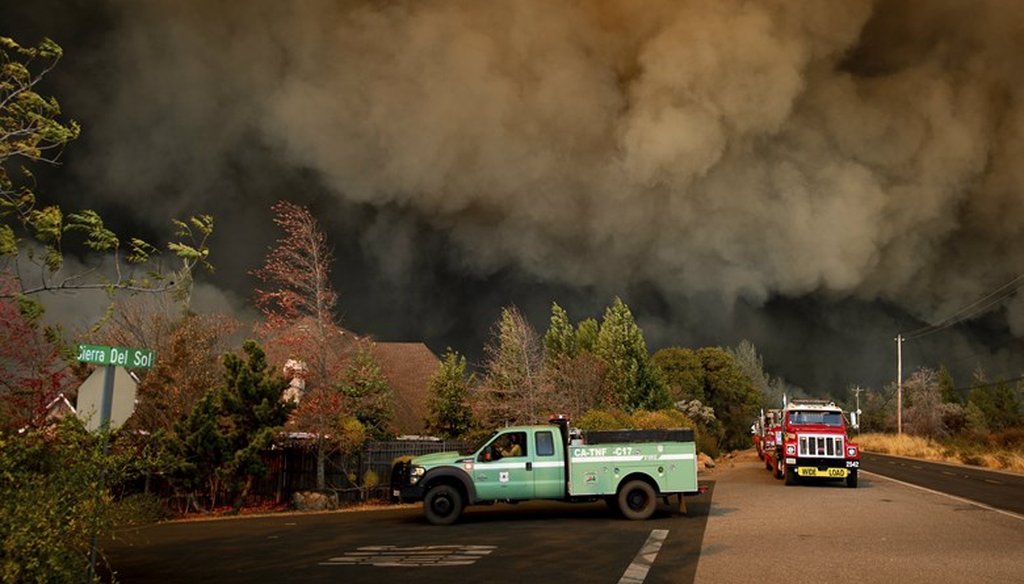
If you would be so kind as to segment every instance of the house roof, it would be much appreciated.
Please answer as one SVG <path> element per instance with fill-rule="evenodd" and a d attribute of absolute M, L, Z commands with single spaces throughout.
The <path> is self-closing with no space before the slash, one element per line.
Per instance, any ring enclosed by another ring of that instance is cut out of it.
<path fill-rule="evenodd" d="M 397 434 L 420 434 L 424 432 L 424 419 L 427 413 L 427 403 L 429 382 L 440 366 L 440 359 L 422 342 L 375 342 L 372 351 L 393 390 L 394 398 L 394 412 L 393 427 Z"/>

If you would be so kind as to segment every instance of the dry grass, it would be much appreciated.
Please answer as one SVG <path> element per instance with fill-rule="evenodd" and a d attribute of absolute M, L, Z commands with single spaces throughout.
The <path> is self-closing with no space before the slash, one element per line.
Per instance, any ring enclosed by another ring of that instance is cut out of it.
<path fill-rule="evenodd" d="M 966 464 L 1016 472 L 1024 473 L 1024 447 L 997 448 L 983 443 L 952 442 L 946 443 L 907 434 L 900 435 L 874 433 L 857 436 L 856 440 L 862 449 L 879 453 Z"/>

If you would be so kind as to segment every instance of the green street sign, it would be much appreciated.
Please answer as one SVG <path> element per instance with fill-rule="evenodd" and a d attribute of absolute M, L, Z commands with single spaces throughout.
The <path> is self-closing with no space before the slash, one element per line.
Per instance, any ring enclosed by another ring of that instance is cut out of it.
<path fill-rule="evenodd" d="M 151 350 L 134 348 L 101 346 L 95 345 L 79 344 L 78 349 L 78 361 L 102 365 L 118 365 L 129 368 L 151 368 L 155 362 L 155 352 Z"/>

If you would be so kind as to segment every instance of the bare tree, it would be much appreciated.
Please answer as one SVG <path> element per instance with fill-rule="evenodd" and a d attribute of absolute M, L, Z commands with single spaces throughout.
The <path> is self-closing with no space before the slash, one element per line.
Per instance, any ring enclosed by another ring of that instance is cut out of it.
<path fill-rule="evenodd" d="M 904 424 L 908 433 L 934 438 L 941 438 L 951 433 L 947 423 L 962 416 L 962 408 L 957 404 L 944 404 L 938 375 L 936 371 L 928 368 L 921 368 L 911 375 L 904 383 L 905 408 L 903 416 Z"/>
<path fill-rule="evenodd" d="M 592 353 L 585 352 L 571 357 L 561 356 L 548 362 L 545 376 L 549 389 L 544 392 L 547 397 L 550 411 L 569 415 L 573 419 L 578 419 L 589 410 L 614 407 L 616 402 L 611 386 L 607 381 L 607 364 Z"/>
<path fill-rule="evenodd" d="M 503 309 L 501 317 L 494 325 L 491 339 L 485 348 L 486 359 L 483 383 L 476 390 L 476 410 L 483 423 L 488 426 L 533 422 L 545 416 L 541 406 L 546 400 L 543 379 L 544 350 L 539 335 L 517 308 L 511 305 Z"/>
<path fill-rule="evenodd" d="M 257 331 L 267 347 L 271 360 L 283 364 L 288 357 L 305 361 L 310 369 L 307 381 L 311 387 L 331 384 L 340 375 L 355 339 L 338 324 L 337 306 L 338 296 L 330 280 L 333 253 L 327 244 L 326 236 L 308 209 L 287 201 L 280 201 L 272 207 L 275 222 L 285 233 L 269 251 L 263 266 L 253 272 L 264 286 L 257 289 L 255 301 L 264 318 Z"/>
<path fill-rule="evenodd" d="M 256 304 L 265 319 L 257 325 L 257 334 L 263 339 L 270 360 L 280 366 L 290 359 L 301 361 L 307 368 L 304 375 L 304 393 L 290 423 L 297 430 L 311 433 L 317 454 L 317 489 L 322 490 L 326 487 L 324 466 L 328 454 L 344 447 L 338 440 L 347 433 L 339 431 L 351 421 L 350 405 L 341 388 L 342 377 L 358 340 L 340 326 L 337 311 L 338 295 L 331 282 L 330 275 L 333 254 L 327 243 L 326 236 L 308 208 L 286 201 L 279 201 L 272 207 L 275 222 L 284 234 L 269 251 L 263 266 L 253 273 L 264 286 L 256 290 Z"/>

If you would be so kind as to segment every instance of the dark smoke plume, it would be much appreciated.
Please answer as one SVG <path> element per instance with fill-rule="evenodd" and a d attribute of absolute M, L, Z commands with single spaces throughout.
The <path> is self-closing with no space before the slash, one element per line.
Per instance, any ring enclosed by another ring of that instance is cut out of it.
<path fill-rule="evenodd" d="M 57 92 L 88 132 L 67 163 L 88 203 L 122 213 L 125 222 L 156 230 L 166 216 L 202 211 L 218 215 L 219 286 L 246 294 L 246 276 L 274 237 L 267 212 L 272 200 L 286 198 L 315 207 L 338 249 L 337 283 L 349 326 L 384 338 L 423 339 L 474 354 L 502 305 L 514 302 L 543 330 L 551 300 L 568 306 L 574 319 L 595 316 L 618 293 L 637 311 L 651 345 L 756 343 L 773 372 L 815 390 L 841 393 L 848 382 L 878 386 L 894 378 L 896 332 L 936 322 L 1019 274 L 1024 135 L 1024 4 L 996 1 L 913 0 L 513 1 L 212 2 L 208 0 L 122 1 L 97 9 L 80 4 L 65 14 L 93 26 L 85 31 L 44 6 L 11 15 L 68 46 Z M 981 365 L 1011 376 L 1009 350 L 1024 333 L 1024 303 L 1016 296 L 980 324 L 919 343 L 904 367 L 957 361 L 961 370 Z"/>

